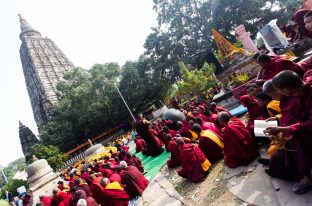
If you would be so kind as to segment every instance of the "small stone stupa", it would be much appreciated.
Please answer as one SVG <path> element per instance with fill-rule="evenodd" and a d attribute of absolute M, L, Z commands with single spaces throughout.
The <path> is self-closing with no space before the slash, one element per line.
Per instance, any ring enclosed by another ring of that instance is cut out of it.
<path fill-rule="evenodd" d="M 54 173 L 53 170 L 45 159 L 38 159 L 34 156 L 33 155 L 32 161 L 33 162 L 26 167 L 26 171 L 28 176 L 27 181 L 29 186 L 29 190 L 32 192 L 33 196 L 34 203 L 38 203 L 39 201 L 39 196 L 42 195 L 46 195 L 51 196 L 52 194 L 52 190 L 57 186 L 57 182 L 62 179 L 59 177 L 59 173 Z"/>
<path fill-rule="evenodd" d="M 85 152 L 85 156 L 87 156 L 84 158 L 88 159 L 94 155 L 101 153 L 105 151 L 105 147 L 101 144 L 95 144 L 94 146 L 92 142 L 89 138 L 88 141 L 89 142 L 91 147 L 86 150 Z"/>

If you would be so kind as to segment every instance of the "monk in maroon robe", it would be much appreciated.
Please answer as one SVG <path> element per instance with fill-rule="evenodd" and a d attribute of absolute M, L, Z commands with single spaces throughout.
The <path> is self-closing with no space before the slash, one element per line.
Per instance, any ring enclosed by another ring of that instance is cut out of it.
<path fill-rule="evenodd" d="M 224 146 L 224 157 L 226 165 L 231 168 L 235 168 L 239 166 L 246 166 L 250 164 L 258 155 L 258 151 L 255 142 L 251 136 L 249 131 L 239 119 L 235 118 L 231 118 L 227 112 L 220 112 L 218 115 L 218 119 L 220 123 L 224 126 L 223 130 Z"/>
<path fill-rule="evenodd" d="M 87 206 L 98 206 L 98 205 L 94 198 L 90 196 L 87 196 L 85 191 L 80 189 L 75 192 L 71 201 L 71 206 L 76 206 L 79 199 L 85 199 L 87 203 Z"/>
<path fill-rule="evenodd" d="M 103 190 L 102 186 L 101 186 L 99 181 L 98 178 L 95 177 L 94 174 L 92 175 L 90 175 L 89 180 L 90 178 L 91 182 L 90 188 L 93 195 L 93 197 L 99 205 L 101 203 L 101 199 L 102 191 Z"/>
<path fill-rule="evenodd" d="M 90 188 L 89 186 L 84 179 L 80 178 L 76 178 L 75 182 L 78 187 L 78 189 L 83 190 L 89 198 L 90 195 L 92 198 L 92 193 Z"/>
<path fill-rule="evenodd" d="M 192 135 L 190 131 L 192 128 L 189 124 L 188 122 L 184 121 L 183 122 L 179 121 L 177 123 L 178 129 L 177 134 L 179 134 L 183 137 L 186 137 L 191 139 L 192 137 Z"/>
<path fill-rule="evenodd" d="M 142 151 L 143 145 L 142 139 L 135 139 L 136 147 L 136 153 L 138 153 Z"/>
<path fill-rule="evenodd" d="M 135 166 L 127 165 L 127 163 L 123 161 L 121 161 L 119 166 L 122 170 L 121 175 L 121 182 L 124 186 L 125 187 L 125 191 L 129 194 L 130 198 L 132 198 L 138 196 L 142 196 L 143 191 L 145 190 L 149 183 L 149 182 L 143 175 Z"/>
<path fill-rule="evenodd" d="M 168 147 L 168 151 L 171 152 L 169 159 L 167 162 L 168 167 L 171 168 L 179 166 L 181 163 L 180 151 L 180 147 L 178 146 L 176 142 L 176 138 L 174 137 L 170 139 Z M 170 136 L 171 138 L 171 135 Z"/>
<path fill-rule="evenodd" d="M 211 164 L 215 163 L 220 160 L 223 159 L 223 146 L 224 148 L 223 142 L 222 142 L 220 137 L 217 134 L 210 130 L 202 130 L 199 124 L 194 124 L 193 126 L 193 130 L 198 136 L 199 134 L 199 142 L 198 146 L 205 156 L 211 163 Z"/>
<path fill-rule="evenodd" d="M 163 152 L 162 143 L 158 138 L 154 136 L 149 127 L 149 124 L 151 124 L 140 115 L 135 124 L 136 130 L 139 136 L 145 141 L 146 147 L 145 155 L 156 156 Z"/>
<path fill-rule="evenodd" d="M 288 138 L 284 147 L 287 149 L 282 149 L 274 154 L 269 160 L 269 167 L 266 171 L 268 175 L 278 178 L 288 180 L 294 179 L 294 178 L 298 177 L 298 170 L 296 166 L 297 162 L 298 162 L 295 144 L 291 138 L 291 134 L 284 133 L 283 136 L 284 138 Z M 280 101 L 281 117 L 278 115 L 275 117 L 271 117 L 270 120 L 278 120 L 280 126 L 287 126 L 296 123 L 300 120 L 300 103 L 297 97 L 291 96 L 284 96 L 279 94 L 274 87 L 271 80 L 266 81 L 263 86 L 263 91 L 274 99 Z"/>
<path fill-rule="evenodd" d="M 103 188 L 101 200 L 101 206 L 128 206 L 130 199 L 129 195 L 125 192 L 121 185 L 117 182 L 110 182 L 107 178 L 103 178 L 101 181 L 101 185 Z"/>
<path fill-rule="evenodd" d="M 142 164 L 141 159 L 130 153 L 126 153 L 127 161 L 126 161 L 128 165 L 131 165 L 137 167 L 138 170 L 142 173 L 144 173 L 144 168 Z"/>
<path fill-rule="evenodd" d="M 211 165 L 209 161 L 198 147 L 194 144 L 185 144 L 183 138 L 178 136 L 176 141 L 181 150 L 180 156 L 181 158 L 181 162 L 182 168 L 178 170 L 178 175 L 184 178 L 186 178 L 192 182 L 198 182 L 203 181 L 206 176 Z"/>
<path fill-rule="evenodd" d="M 218 133 L 216 134 L 221 138 L 222 138 L 222 134 L 220 129 L 219 129 L 215 123 L 211 122 L 205 122 L 200 118 L 196 118 L 195 122 L 200 125 L 202 131 L 203 130 L 208 130 L 208 129 L 214 132 L 214 133 Z"/>
<path fill-rule="evenodd" d="M 293 71 L 299 75 L 302 78 L 304 74 L 304 69 L 298 64 L 289 60 L 280 58 L 273 58 L 266 54 L 262 54 L 257 58 L 257 62 L 262 66 L 262 68 L 259 72 L 258 79 L 262 79 L 267 80 L 272 79 L 275 75 L 284 70 L 289 70 Z"/>
<path fill-rule="evenodd" d="M 296 145 L 297 150 L 298 162 L 298 168 L 304 178 L 293 188 L 293 192 L 300 194 L 308 192 L 312 189 L 312 180 L 311 176 L 312 162 L 312 137 L 311 139 L 312 131 L 312 81 L 304 82 L 297 74 L 292 71 L 287 70 L 281 72 L 273 78 L 272 82 L 277 91 L 281 94 L 287 96 L 296 96 L 300 104 L 300 121 L 291 125 L 282 127 L 275 127 L 267 128 L 266 132 L 272 135 L 276 135 L 281 132 L 284 133 L 290 133 Z"/>
<path fill-rule="evenodd" d="M 240 99 L 242 105 L 247 108 L 248 112 L 248 119 L 247 126 L 246 126 L 252 135 L 255 133 L 253 133 L 254 127 L 254 120 L 263 120 L 269 118 L 269 115 L 265 109 L 260 108 L 257 102 L 256 98 L 250 95 L 242 95 Z"/>

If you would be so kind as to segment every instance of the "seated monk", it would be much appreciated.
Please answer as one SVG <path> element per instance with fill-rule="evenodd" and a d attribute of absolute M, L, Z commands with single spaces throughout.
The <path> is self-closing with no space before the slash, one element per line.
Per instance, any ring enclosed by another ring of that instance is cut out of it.
<path fill-rule="evenodd" d="M 205 177 L 208 173 L 208 169 L 210 168 L 211 164 L 207 159 L 200 149 L 194 144 L 189 143 L 187 144 L 186 145 L 182 137 L 177 137 L 176 141 L 178 146 L 180 147 L 181 151 L 180 155 L 182 168 L 178 170 L 178 175 L 184 178 L 188 178 L 191 182 L 198 182 L 203 181 Z"/>
<path fill-rule="evenodd" d="M 144 168 L 142 164 L 141 159 L 132 154 L 128 152 L 127 154 L 126 152 L 126 157 L 127 161 L 126 161 L 128 165 L 131 165 L 137 167 L 138 170 L 142 173 L 144 173 Z"/>
<path fill-rule="evenodd" d="M 80 178 L 77 178 L 75 181 L 76 185 L 77 185 L 79 190 L 83 190 L 86 194 L 87 197 L 91 196 L 92 198 L 92 193 L 90 188 L 89 186 L 84 179 Z"/>
<path fill-rule="evenodd" d="M 169 160 L 167 162 L 168 167 L 171 168 L 179 166 L 181 164 L 180 151 L 180 146 L 179 148 L 176 142 L 176 137 L 171 137 L 171 136 L 169 133 L 166 137 L 168 138 L 168 143 L 169 141 L 168 147 L 168 151 L 171 152 L 170 157 L 169 155 Z"/>
<path fill-rule="evenodd" d="M 120 170 L 122 170 L 120 173 L 121 179 L 121 183 L 124 185 L 125 189 L 125 190 L 129 195 L 131 199 L 138 196 L 142 196 L 142 194 L 145 189 L 149 183 L 149 182 L 138 169 L 134 166 L 129 165 L 129 167 L 125 161 L 121 161 L 119 167 Z"/>
<path fill-rule="evenodd" d="M 162 143 L 151 131 L 149 127 L 150 123 L 150 122 L 145 119 L 144 119 L 142 115 L 139 115 L 137 118 L 135 125 L 137 133 L 145 141 L 146 145 L 145 155 L 154 156 L 156 156 L 163 152 Z"/>
<path fill-rule="evenodd" d="M 267 94 L 263 92 L 259 92 L 256 96 L 258 103 L 259 107 L 262 108 L 266 108 L 271 118 L 272 117 L 276 117 L 276 116 L 281 114 L 280 103 L 278 100 L 273 100 L 272 97 Z M 267 151 L 267 154 L 268 158 L 271 158 L 273 154 L 277 152 L 280 148 L 278 146 L 275 141 L 271 141 L 270 145 Z M 264 164 L 269 163 L 269 161 L 265 161 L 264 159 L 258 159 L 259 162 Z M 272 80 L 268 80 L 266 83 L 269 81 L 271 81 Z"/>
<path fill-rule="evenodd" d="M 248 130 L 240 120 L 236 118 L 231 118 L 227 112 L 220 112 L 218 115 L 218 119 L 220 123 L 223 127 L 224 149 L 224 155 L 225 163 L 228 167 L 233 168 L 240 166 L 246 166 L 250 164 L 258 155 L 258 151 L 256 146 Z"/>
<path fill-rule="evenodd" d="M 107 178 L 103 178 L 100 183 L 103 188 L 101 202 L 101 206 L 128 206 L 130 199 L 129 195 L 125 192 L 121 185 L 117 182 L 109 182 L 111 181 Z"/>
<path fill-rule="evenodd" d="M 94 174 L 91 174 L 89 178 L 91 182 L 90 189 L 93 195 L 93 197 L 99 205 L 101 203 L 102 193 L 103 188 L 102 187 L 100 184 L 99 180 L 96 178 Z"/>
<path fill-rule="evenodd" d="M 225 112 L 229 112 L 228 110 L 221 106 L 216 104 L 215 102 L 211 102 L 209 106 L 209 111 L 210 109 L 211 113 L 215 114 L 219 114 L 218 113 L 223 111 Z"/>
<path fill-rule="evenodd" d="M 198 136 L 199 134 L 199 142 L 198 146 L 205 156 L 212 164 L 222 159 L 223 159 L 223 146 L 224 148 L 223 142 L 222 142 L 220 137 L 217 134 L 210 130 L 202 130 L 199 124 L 194 124 L 193 127 L 193 131 L 197 133 Z"/>
<path fill-rule="evenodd" d="M 268 164 L 269 168 L 265 170 L 267 174 L 273 177 L 287 180 L 291 180 L 299 176 L 298 174 L 298 170 L 296 166 L 297 159 L 295 143 L 291 137 L 293 136 L 289 133 L 285 133 L 281 136 L 283 137 L 282 141 L 277 141 L 280 139 L 273 139 L 270 143 L 274 142 L 277 152 L 274 153 L 268 161 L 262 158 L 258 161 L 263 164 Z M 296 123 L 300 121 L 300 103 L 297 97 L 293 96 L 288 96 L 280 95 L 276 90 L 273 85 L 272 80 L 269 80 L 263 84 L 263 91 L 270 96 L 275 99 L 280 100 L 281 115 L 277 115 L 274 117 L 272 117 L 268 120 L 278 120 L 280 126 L 287 126 Z"/>
<path fill-rule="evenodd" d="M 138 153 L 142 151 L 143 145 L 142 139 L 137 138 L 136 140 L 135 138 L 136 148 L 136 153 Z"/>
<path fill-rule="evenodd" d="M 302 78 L 304 74 L 304 69 L 298 64 L 287 59 L 270 57 L 269 55 L 265 54 L 260 54 L 257 59 L 258 64 L 263 67 L 262 68 L 259 72 L 258 79 L 261 80 L 268 80 L 272 79 L 275 75 L 284 70 L 290 70 L 296 73 Z"/>
<path fill-rule="evenodd" d="M 182 137 L 186 137 L 190 139 L 192 139 L 192 135 L 190 131 L 191 129 L 191 127 L 188 122 L 184 121 L 183 122 L 179 121 L 177 123 L 178 129 L 177 133 L 181 135 Z"/>
<path fill-rule="evenodd" d="M 257 102 L 260 108 L 265 108 L 267 111 L 270 117 L 273 117 L 281 113 L 280 107 L 279 106 L 280 102 L 277 100 L 272 99 L 272 97 L 263 92 L 259 92 L 256 96 Z"/>
<path fill-rule="evenodd" d="M 81 199 L 82 199 L 86 200 L 87 206 L 98 206 L 98 205 L 94 198 L 90 196 L 87 196 L 85 191 L 83 190 L 77 190 L 74 194 L 72 199 L 71 202 L 71 206 L 77 205 L 77 202 Z"/>
<path fill-rule="evenodd" d="M 276 135 L 280 133 L 287 133 L 292 135 L 292 139 L 296 145 L 297 161 L 298 159 L 297 165 L 301 175 L 303 176 L 303 179 L 297 184 L 293 187 L 293 192 L 297 194 L 302 194 L 312 190 L 312 180 L 311 176 L 312 162 L 312 138 L 311 140 L 312 132 L 312 85 L 312 79 L 306 82 L 301 79 L 299 75 L 291 71 L 286 70 L 281 72 L 272 79 L 273 86 L 279 94 L 289 97 L 293 96 L 297 98 L 300 103 L 299 107 L 300 107 L 299 113 L 300 117 L 299 121 L 290 125 L 279 127 L 271 127 L 266 129 L 266 132 L 271 135 Z"/>
<path fill-rule="evenodd" d="M 197 118 L 196 117 L 195 122 L 200 125 L 202 131 L 203 130 L 210 130 L 217 134 L 220 138 L 222 138 L 222 134 L 220 129 L 217 127 L 215 123 L 211 122 L 204 122 L 201 118 Z"/>

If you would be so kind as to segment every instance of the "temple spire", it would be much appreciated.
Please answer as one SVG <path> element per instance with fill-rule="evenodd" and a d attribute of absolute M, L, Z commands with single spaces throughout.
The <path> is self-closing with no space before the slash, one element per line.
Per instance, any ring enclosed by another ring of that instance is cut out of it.
<path fill-rule="evenodd" d="M 41 35 L 38 31 L 34 30 L 30 24 L 24 19 L 26 18 L 23 18 L 21 14 L 18 14 L 20 23 L 20 30 L 21 28 L 20 39 L 22 40 L 26 37 L 41 37 Z"/>

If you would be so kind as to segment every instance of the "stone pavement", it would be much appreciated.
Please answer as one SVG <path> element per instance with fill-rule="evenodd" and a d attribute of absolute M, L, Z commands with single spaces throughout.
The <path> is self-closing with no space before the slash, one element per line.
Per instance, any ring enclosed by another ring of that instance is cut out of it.
<path fill-rule="evenodd" d="M 152 180 L 143 194 L 142 200 L 139 204 L 139 206 L 181 206 L 186 205 L 183 201 L 183 197 L 175 190 L 170 182 L 160 173 L 158 173 L 153 180 Z"/>

